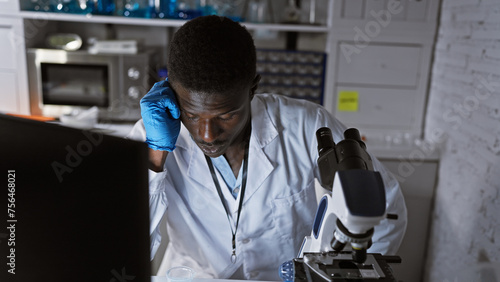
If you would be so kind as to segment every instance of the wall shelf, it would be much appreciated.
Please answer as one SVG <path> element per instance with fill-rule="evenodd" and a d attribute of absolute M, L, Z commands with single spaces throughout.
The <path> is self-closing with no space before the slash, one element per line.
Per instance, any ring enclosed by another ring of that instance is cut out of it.
<path fill-rule="evenodd" d="M 87 14 L 88 15 L 40 12 L 26 11 L 22 11 L 18 13 L 20 17 L 26 19 L 57 21 L 63 21 L 87 23 L 98 23 L 111 24 L 130 25 L 153 26 L 176 27 L 182 26 L 187 20 L 159 19 L 138 18 L 114 16 L 106 16 Z M 329 31 L 329 27 L 324 25 L 289 24 L 275 24 L 242 22 L 242 24 L 250 30 L 256 30 L 260 29 L 264 30 L 285 31 L 320 33 L 325 33 Z"/>

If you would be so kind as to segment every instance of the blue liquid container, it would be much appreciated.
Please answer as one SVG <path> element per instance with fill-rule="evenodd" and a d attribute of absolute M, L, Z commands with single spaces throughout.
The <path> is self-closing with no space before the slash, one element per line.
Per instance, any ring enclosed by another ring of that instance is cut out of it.
<path fill-rule="evenodd" d="M 158 18 L 174 19 L 178 18 L 176 13 L 177 5 L 177 0 L 160 0 L 159 2 L 159 6 L 155 6 L 155 17 Z"/>
<path fill-rule="evenodd" d="M 124 5 L 123 16 L 130 17 L 148 18 L 152 18 L 155 13 L 154 4 L 154 0 L 125 0 Z"/>
<path fill-rule="evenodd" d="M 291 260 L 284 262 L 279 268 L 279 275 L 281 279 L 285 282 L 293 282 L 294 280 L 294 264 L 292 260 Z"/>
<path fill-rule="evenodd" d="M 211 5 L 206 5 L 202 7 L 202 12 L 203 16 L 213 15 L 217 15 L 217 10 Z"/>
<path fill-rule="evenodd" d="M 187 20 L 196 18 L 197 17 L 202 16 L 203 14 L 202 10 L 196 9 L 188 9 L 186 10 L 178 10 L 178 14 L 177 15 L 179 19 L 183 19 Z"/>
<path fill-rule="evenodd" d="M 53 13 L 54 12 L 66 13 L 77 14 L 86 14 L 91 13 L 93 12 L 94 2 L 91 0 L 53 0 L 51 4 Z"/>
<path fill-rule="evenodd" d="M 94 11 L 93 13 L 95 14 L 102 15 L 113 15 L 115 11 L 115 4 L 114 0 L 98 0 Z"/>
<path fill-rule="evenodd" d="M 177 1 L 176 12 L 176 13 L 175 17 L 179 19 L 189 20 L 203 15 L 203 10 L 200 4 L 200 0 L 179 0 L 181 1 Z"/>

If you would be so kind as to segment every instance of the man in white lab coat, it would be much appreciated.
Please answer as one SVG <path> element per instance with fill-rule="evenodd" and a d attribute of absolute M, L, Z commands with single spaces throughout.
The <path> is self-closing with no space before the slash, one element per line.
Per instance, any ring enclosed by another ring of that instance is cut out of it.
<path fill-rule="evenodd" d="M 310 234 L 317 205 L 315 190 L 315 179 L 319 179 L 317 144 L 315 133 L 320 127 L 328 127 L 332 130 L 335 142 L 340 142 L 346 128 L 319 105 L 278 95 L 255 94 L 260 78 L 256 71 L 255 47 L 251 36 L 245 28 L 229 19 L 216 16 L 206 16 L 189 21 L 176 32 L 169 46 L 168 68 L 169 72 L 168 81 L 159 81 L 141 101 L 142 120 L 138 122 L 129 137 L 145 141 L 150 149 L 150 192 L 152 251 L 154 256 L 160 242 L 159 223 L 165 214 L 168 234 L 170 239 L 164 260 L 168 267 L 183 265 L 193 268 L 199 277 L 227 278 L 259 280 L 279 280 L 278 269 L 281 263 L 296 257 L 304 236 Z M 402 240 L 406 227 L 406 209 L 398 181 L 373 157 L 374 168 L 381 172 L 386 190 L 387 212 L 399 215 L 399 220 L 384 220 L 376 227 L 370 252 L 394 255 Z"/>

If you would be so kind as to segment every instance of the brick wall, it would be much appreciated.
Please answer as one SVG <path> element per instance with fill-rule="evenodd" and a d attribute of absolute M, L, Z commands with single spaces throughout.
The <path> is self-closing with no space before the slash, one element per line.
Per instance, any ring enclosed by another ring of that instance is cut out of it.
<path fill-rule="evenodd" d="M 442 148 L 438 185 L 436 189 L 435 202 L 425 276 L 427 281 L 462 281 L 454 279 L 454 275 L 481 262 L 500 262 L 500 0 L 442 0 L 439 31 L 436 45 L 426 120 L 425 133 L 426 138 L 439 144 Z"/>

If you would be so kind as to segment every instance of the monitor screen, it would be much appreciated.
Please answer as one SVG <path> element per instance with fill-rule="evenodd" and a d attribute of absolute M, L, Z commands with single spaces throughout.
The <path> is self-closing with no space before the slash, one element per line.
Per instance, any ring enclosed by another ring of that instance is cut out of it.
<path fill-rule="evenodd" d="M 0 115 L 0 150 L 2 185 L 0 200 L 0 281 L 150 281 L 149 210 L 148 193 L 147 148 L 144 143 L 106 135 L 96 132 L 65 127 L 60 125 Z"/>

